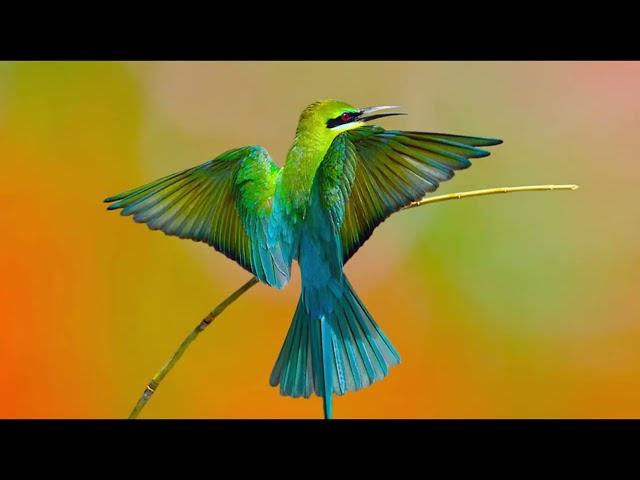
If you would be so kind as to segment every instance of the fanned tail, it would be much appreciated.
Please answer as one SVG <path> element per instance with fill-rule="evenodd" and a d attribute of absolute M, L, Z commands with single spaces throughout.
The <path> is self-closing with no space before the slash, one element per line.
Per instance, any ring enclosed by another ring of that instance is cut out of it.
<path fill-rule="evenodd" d="M 340 395 L 366 387 L 386 376 L 390 367 L 400 363 L 400 356 L 357 296 L 345 276 L 338 281 L 333 281 L 320 291 L 316 286 L 311 290 L 304 287 L 290 328 L 271 375 L 270 382 L 272 386 L 280 385 L 280 394 L 287 396 L 308 398 L 312 393 L 323 397 L 325 418 L 332 417 L 331 398 L 333 393 Z M 315 308 L 321 303 L 323 308 Z"/>

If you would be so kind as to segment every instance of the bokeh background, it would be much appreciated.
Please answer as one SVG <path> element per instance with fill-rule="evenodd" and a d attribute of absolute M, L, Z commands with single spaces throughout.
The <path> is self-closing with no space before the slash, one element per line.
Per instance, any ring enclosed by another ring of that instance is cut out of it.
<path fill-rule="evenodd" d="M 147 382 L 191 328 L 218 302 L 250 277 L 240 267 L 205 245 L 166 236 L 105 210 L 102 198 L 205 161 L 230 147 L 263 144 L 280 164 L 284 160 L 300 111 L 314 100 L 338 97 L 355 105 L 398 104 L 410 115 L 381 121 L 386 127 L 500 137 L 506 142 L 438 190 L 438 194 L 496 186 L 577 182 L 577 192 L 528 193 L 448 202 L 396 214 L 381 226 L 345 269 L 360 295 L 404 358 L 383 382 L 335 400 L 335 418 L 640 417 L 640 201 L 640 63 L 552 62 L 0 62 L 0 418 L 121 418 L 127 415 Z M 321 418 L 321 400 L 282 398 L 267 380 L 290 323 L 299 292 L 298 270 L 291 285 L 280 293 L 260 284 L 225 312 L 186 354 L 149 404 L 142 417 L 233 418 Z"/>

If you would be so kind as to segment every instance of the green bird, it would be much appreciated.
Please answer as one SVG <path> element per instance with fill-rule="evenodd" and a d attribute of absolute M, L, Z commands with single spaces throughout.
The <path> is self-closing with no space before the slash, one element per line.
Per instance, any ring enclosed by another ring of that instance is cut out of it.
<path fill-rule="evenodd" d="M 270 377 L 270 385 L 279 386 L 281 395 L 307 398 L 314 393 L 322 397 L 325 418 L 332 418 L 332 393 L 340 395 L 366 387 L 385 377 L 391 367 L 400 363 L 400 356 L 355 292 L 343 271 L 344 265 L 371 235 L 376 227 L 393 213 L 436 190 L 441 182 L 452 179 L 454 171 L 469 168 L 471 159 L 488 156 L 489 152 L 480 148 L 501 144 L 498 139 L 423 132 L 387 130 L 367 122 L 402 113 L 378 113 L 399 107 L 385 106 L 358 108 L 342 101 L 324 100 L 309 105 L 300 116 L 294 139 L 283 167 L 278 166 L 262 146 L 250 146 L 232 149 L 201 165 L 165 177 L 143 186 L 106 199 L 109 210 L 122 209 L 121 214 L 169 235 L 206 243 L 236 262 L 269 286 L 281 289 L 290 281 L 292 261 L 297 260 L 301 271 L 302 289 L 292 322 Z"/>

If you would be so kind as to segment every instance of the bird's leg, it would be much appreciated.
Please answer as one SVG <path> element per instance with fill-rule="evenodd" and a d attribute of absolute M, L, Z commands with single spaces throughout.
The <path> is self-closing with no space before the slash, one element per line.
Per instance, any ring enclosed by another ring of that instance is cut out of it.
<path fill-rule="evenodd" d="M 147 385 L 136 405 L 130 414 L 128 418 L 133 419 L 137 418 L 141 411 L 145 406 L 148 401 L 155 392 L 164 378 L 174 366 L 189 346 L 204 329 L 212 323 L 214 319 L 218 316 L 230 305 L 259 281 L 256 277 L 253 277 L 228 297 L 211 311 L 193 330 L 183 341 L 178 348 Z"/>

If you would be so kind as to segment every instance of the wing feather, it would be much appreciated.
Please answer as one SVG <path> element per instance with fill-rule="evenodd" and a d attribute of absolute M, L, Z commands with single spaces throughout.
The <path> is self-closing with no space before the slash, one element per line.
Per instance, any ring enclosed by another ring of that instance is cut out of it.
<path fill-rule="evenodd" d="M 105 202 L 111 203 L 108 210 L 121 209 L 121 215 L 133 217 L 134 221 L 146 224 L 151 230 L 159 230 L 169 235 L 206 243 L 238 263 L 265 283 L 281 288 L 289 279 L 291 265 L 285 265 L 280 254 L 272 252 L 268 247 L 266 233 L 275 186 L 280 170 L 261 146 L 233 149 L 201 165 L 162 178 L 141 187 L 107 198 Z"/>
<path fill-rule="evenodd" d="M 489 152 L 481 148 L 501 144 L 501 139 L 421 132 L 385 130 L 376 126 L 366 126 L 340 134 L 336 137 L 319 168 L 315 181 L 319 186 L 324 207 L 331 211 L 334 224 L 340 231 L 342 252 L 345 264 L 371 235 L 376 227 L 394 212 L 436 190 L 442 182 L 452 179 L 456 171 L 471 167 L 471 159 L 488 156 Z M 339 184 L 340 196 L 333 194 L 335 181 Z"/>

